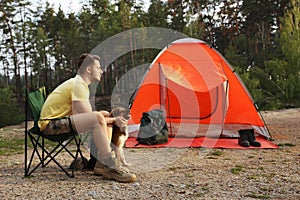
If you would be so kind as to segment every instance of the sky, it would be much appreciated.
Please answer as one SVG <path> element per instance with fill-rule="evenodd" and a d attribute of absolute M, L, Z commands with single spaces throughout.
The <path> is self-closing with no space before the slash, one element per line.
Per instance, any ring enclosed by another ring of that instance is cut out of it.
<path fill-rule="evenodd" d="M 54 10 L 58 10 L 58 9 L 61 4 L 61 9 L 65 12 L 67 13 L 71 11 L 73 11 L 76 13 L 78 13 L 84 1 L 84 0 L 32 0 L 33 4 L 36 5 L 42 4 L 44 8 L 44 6 L 46 2 L 47 1 L 56 9 Z M 150 0 L 136 0 L 136 2 L 140 2 L 143 1 L 145 6 L 145 10 L 147 10 L 149 6 L 150 2 Z"/>

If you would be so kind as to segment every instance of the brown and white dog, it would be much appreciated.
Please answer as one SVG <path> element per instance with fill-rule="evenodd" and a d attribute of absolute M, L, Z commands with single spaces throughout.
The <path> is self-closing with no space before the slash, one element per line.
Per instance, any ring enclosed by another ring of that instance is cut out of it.
<path fill-rule="evenodd" d="M 124 154 L 123 148 L 125 145 L 125 143 L 128 138 L 128 128 L 127 126 L 121 129 L 121 128 L 116 125 L 113 125 L 112 136 L 112 148 L 115 153 L 117 159 L 117 165 L 120 166 L 120 165 L 129 166 L 130 164 L 126 162 Z M 129 110 L 122 107 L 115 107 L 110 113 L 110 117 L 113 117 L 122 116 L 126 119 L 129 119 Z"/>

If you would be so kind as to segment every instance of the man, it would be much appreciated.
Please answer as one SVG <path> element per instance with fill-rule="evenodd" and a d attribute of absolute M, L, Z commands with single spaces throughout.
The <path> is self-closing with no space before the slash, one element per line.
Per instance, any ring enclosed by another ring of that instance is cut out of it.
<path fill-rule="evenodd" d="M 72 129 L 76 130 L 79 133 L 83 133 L 91 131 L 93 137 L 93 141 L 97 148 L 97 155 L 93 155 L 98 159 L 94 169 L 94 174 L 103 176 L 108 179 L 113 179 L 120 182 L 132 182 L 136 180 L 136 176 L 117 167 L 115 163 L 115 158 L 110 146 L 112 134 L 112 125 L 115 124 L 120 127 L 122 127 L 126 125 L 128 121 L 122 117 L 109 117 L 109 112 L 105 111 L 92 111 L 92 107 L 89 100 L 89 90 L 88 85 L 94 82 L 99 82 L 103 73 L 100 64 L 100 58 L 96 55 L 86 54 L 82 54 L 79 59 L 78 64 L 79 69 L 77 75 L 73 78 L 71 78 L 60 85 L 48 96 L 42 108 L 39 124 L 40 129 L 45 134 L 60 134 L 68 132 Z"/>

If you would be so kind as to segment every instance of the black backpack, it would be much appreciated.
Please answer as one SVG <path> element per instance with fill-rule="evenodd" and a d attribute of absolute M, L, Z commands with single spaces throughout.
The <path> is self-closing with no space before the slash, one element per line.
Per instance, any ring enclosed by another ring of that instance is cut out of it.
<path fill-rule="evenodd" d="M 163 112 L 162 110 L 157 109 L 147 112 L 143 112 L 142 117 L 140 120 L 140 127 L 137 138 L 138 143 L 136 146 L 140 144 L 152 145 L 159 144 L 167 143 L 168 141 L 169 132 L 168 129 Z"/>

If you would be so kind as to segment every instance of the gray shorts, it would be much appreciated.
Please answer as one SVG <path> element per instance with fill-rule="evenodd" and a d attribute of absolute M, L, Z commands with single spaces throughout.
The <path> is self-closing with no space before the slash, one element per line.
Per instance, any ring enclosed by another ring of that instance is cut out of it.
<path fill-rule="evenodd" d="M 43 132 L 46 135 L 57 135 L 62 134 L 69 133 L 76 130 L 72 124 L 72 118 L 68 117 L 65 118 L 52 120 L 50 120 L 50 121 Z"/>

